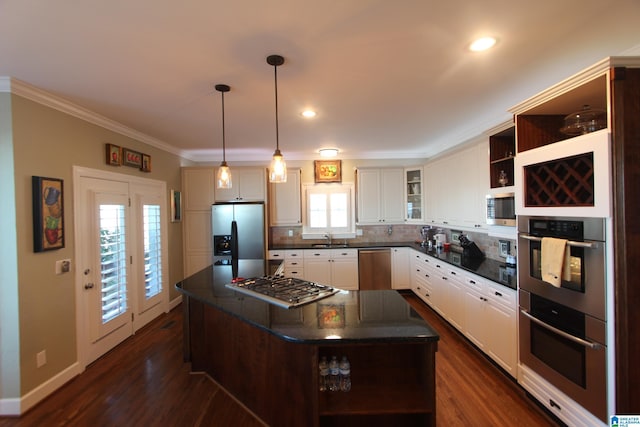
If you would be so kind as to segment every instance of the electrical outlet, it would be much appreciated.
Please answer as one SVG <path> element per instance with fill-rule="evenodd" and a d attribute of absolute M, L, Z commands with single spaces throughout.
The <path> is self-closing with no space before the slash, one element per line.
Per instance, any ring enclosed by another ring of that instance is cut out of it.
<path fill-rule="evenodd" d="M 293 237 L 293 231 L 294 230 L 290 229 L 288 231 L 288 237 Z"/>
<path fill-rule="evenodd" d="M 361 229 L 357 229 L 356 231 L 356 235 L 358 236 L 362 236 L 363 234 L 363 230 Z"/>
<path fill-rule="evenodd" d="M 65 260 L 60 260 L 56 261 L 55 268 L 55 273 L 58 275 L 70 272 L 71 268 L 71 259 L 63 259 Z"/>
<path fill-rule="evenodd" d="M 37 368 L 39 368 L 43 366 L 47 363 L 46 358 L 46 350 L 44 350 L 36 354 L 36 358 Z"/>
<path fill-rule="evenodd" d="M 506 258 L 510 253 L 510 242 L 508 241 L 503 240 L 499 240 L 499 252 L 500 256 Z"/>

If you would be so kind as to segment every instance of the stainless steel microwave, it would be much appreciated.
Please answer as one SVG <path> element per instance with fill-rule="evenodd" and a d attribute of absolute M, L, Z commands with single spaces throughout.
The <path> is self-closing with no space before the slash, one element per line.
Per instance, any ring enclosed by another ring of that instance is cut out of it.
<path fill-rule="evenodd" d="M 486 196 L 486 212 L 487 224 L 491 225 L 512 226 L 516 226 L 515 203 L 515 193 L 511 192 L 512 193 L 490 194 Z"/>

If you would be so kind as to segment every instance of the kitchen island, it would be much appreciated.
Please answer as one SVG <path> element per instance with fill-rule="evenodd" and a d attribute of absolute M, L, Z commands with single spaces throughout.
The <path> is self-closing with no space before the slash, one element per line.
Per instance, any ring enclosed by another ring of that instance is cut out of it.
<path fill-rule="evenodd" d="M 185 360 L 191 362 L 192 371 L 205 373 L 268 425 L 279 426 L 398 425 L 435 426 L 435 356 L 439 335 L 406 302 L 396 291 L 346 291 L 296 308 L 286 309 L 237 292 L 225 286 L 234 277 L 259 277 L 269 272 L 269 262 L 258 260 L 241 260 L 235 265 L 210 266 L 178 283 L 175 287 L 184 295 L 183 304 L 185 317 L 184 348 Z M 322 356 L 347 357 L 351 363 L 352 388 L 350 392 L 319 392 L 318 364 Z"/>

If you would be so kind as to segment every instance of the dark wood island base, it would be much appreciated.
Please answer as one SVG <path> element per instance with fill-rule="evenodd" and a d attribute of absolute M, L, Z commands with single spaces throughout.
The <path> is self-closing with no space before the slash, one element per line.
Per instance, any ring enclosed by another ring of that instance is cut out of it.
<path fill-rule="evenodd" d="M 408 305 L 396 291 L 376 291 L 348 292 L 294 309 L 286 310 L 228 290 L 214 280 L 215 270 L 211 267 L 176 285 L 184 293 L 185 329 L 185 360 L 190 361 L 192 371 L 205 373 L 269 426 L 390 426 L 435 426 L 435 358 L 438 336 Z M 347 357 L 351 363 L 352 390 L 348 392 L 319 391 L 319 360 L 323 356 Z M 319 314 L 323 306 L 346 305 L 343 316 L 346 320 L 338 329 L 322 327 Z"/>

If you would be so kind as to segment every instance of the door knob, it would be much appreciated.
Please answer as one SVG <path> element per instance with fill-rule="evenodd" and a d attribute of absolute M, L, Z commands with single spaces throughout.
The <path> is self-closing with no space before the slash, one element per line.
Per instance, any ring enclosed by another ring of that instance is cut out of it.
<path fill-rule="evenodd" d="M 84 285 L 85 290 L 91 289 L 94 288 L 94 283 L 88 283 Z"/>

